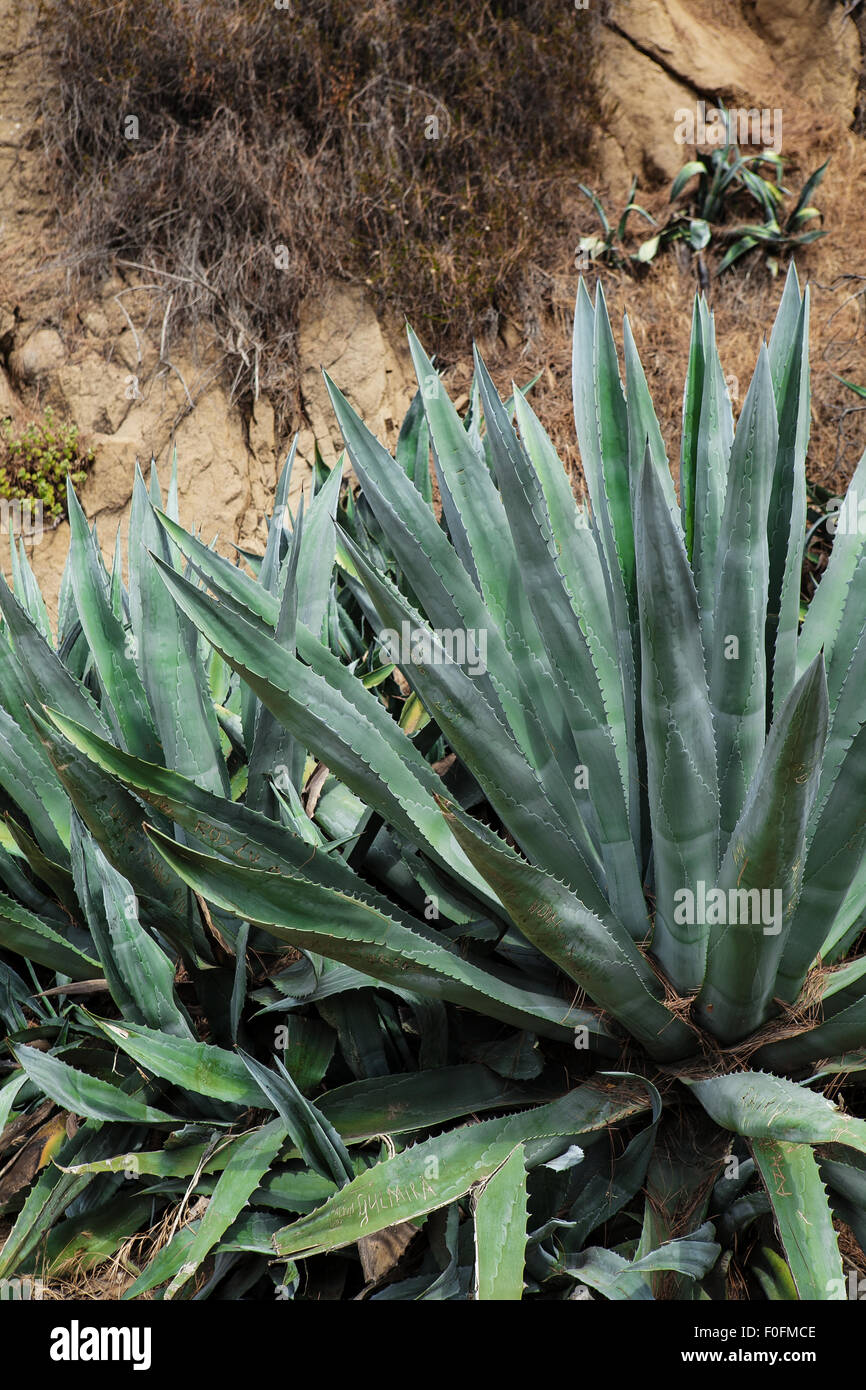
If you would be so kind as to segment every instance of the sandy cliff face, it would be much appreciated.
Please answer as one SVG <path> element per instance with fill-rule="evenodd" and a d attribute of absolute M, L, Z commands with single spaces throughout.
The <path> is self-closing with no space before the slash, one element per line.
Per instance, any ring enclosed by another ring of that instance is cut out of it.
<path fill-rule="evenodd" d="M 302 307 L 298 330 L 300 370 L 297 417 L 278 436 L 273 408 L 263 395 L 245 412 L 230 397 L 217 344 L 204 336 L 167 339 L 165 310 L 170 287 L 141 269 L 120 265 L 87 302 L 71 286 L 53 230 L 54 204 L 47 190 L 40 129 L 50 107 L 30 7 L 21 0 L 0 0 L 0 413 L 24 421 L 49 403 L 78 425 L 95 451 L 95 463 L 82 491 L 83 502 L 106 544 L 127 515 L 135 460 L 145 467 L 152 454 L 166 473 L 173 447 L 179 452 L 181 521 L 240 544 L 263 544 L 263 521 L 292 429 L 300 429 L 300 456 L 308 465 L 316 438 L 327 462 L 334 462 L 339 446 L 320 372 L 324 365 L 380 436 L 391 444 L 409 401 L 412 377 L 401 333 L 378 316 L 363 288 L 338 284 Z M 642 186 L 671 180 L 686 156 L 673 137 L 674 111 L 701 101 L 783 109 L 786 143 L 809 152 L 815 138 L 847 145 L 841 165 L 846 182 L 863 188 L 866 175 L 862 138 L 850 134 L 858 98 L 862 51 L 857 30 L 842 5 L 830 0 L 629 0 L 611 7 L 602 38 L 602 69 L 606 98 L 593 183 L 619 202 L 633 172 L 641 175 Z M 67 526 L 62 524 L 33 547 L 32 560 L 50 605 L 54 604 L 67 545 Z M 651 290 L 640 284 L 628 292 L 647 296 L 648 321 L 652 322 Z M 295 475 L 295 495 L 309 474 L 303 465 Z M 525 358 L 518 379 L 536 366 Z"/>

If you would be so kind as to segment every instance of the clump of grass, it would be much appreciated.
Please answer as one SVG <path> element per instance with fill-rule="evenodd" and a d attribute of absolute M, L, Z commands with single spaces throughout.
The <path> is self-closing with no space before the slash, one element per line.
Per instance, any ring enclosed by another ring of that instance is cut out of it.
<path fill-rule="evenodd" d="M 498 0 L 467 8 L 456 0 L 377 0 L 361 6 L 348 0 L 308 0 L 281 8 L 255 0 L 123 0 L 104 8 L 83 0 L 43 0 L 43 37 L 54 80 L 44 123 L 46 144 L 63 193 L 70 260 L 83 271 L 99 271 L 116 255 L 160 272 L 172 315 L 213 322 L 242 382 L 266 387 L 279 397 L 292 383 L 298 304 L 328 274 L 365 282 L 416 324 L 440 353 L 496 326 L 502 313 L 530 320 L 541 312 L 546 280 L 538 271 L 559 232 L 565 234 L 564 200 L 574 186 L 596 108 L 591 61 L 598 16 L 557 0 Z"/>
<path fill-rule="evenodd" d="M 42 420 L 29 422 L 19 432 L 8 418 L 0 421 L 0 497 L 11 500 L 33 500 L 42 502 L 44 519 L 54 523 L 66 514 L 66 476 L 76 485 L 84 480 L 94 458 L 93 450 L 82 448 L 77 424 L 57 421 L 50 406 L 45 408 Z"/>

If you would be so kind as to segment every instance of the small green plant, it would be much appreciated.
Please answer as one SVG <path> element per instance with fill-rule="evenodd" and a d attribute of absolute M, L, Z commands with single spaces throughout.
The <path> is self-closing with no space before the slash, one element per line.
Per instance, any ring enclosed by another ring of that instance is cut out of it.
<path fill-rule="evenodd" d="M 769 148 L 751 156 L 743 154 L 731 136 L 731 124 L 725 111 L 729 137 L 725 146 L 700 154 L 683 166 L 671 186 L 670 202 L 675 203 L 695 176 L 699 181 L 691 191 L 688 211 L 678 209 L 665 224 L 630 253 L 624 245 L 628 216 L 635 211 L 657 228 L 657 221 L 634 200 L 638 178 L 633 180 L 625 208 L 614 227 L 599 196 L 583 184 L 579 190 L 592 202 L 602 226 L 602 236 L 581 236 L 578 248 L 578 269 L 587 270 L 590 263 L 599 262 L 624 270 L 629 263 L 647 264 L 674 241 L 687 240 L 694 252 L 702 252 L 712 241 L 729 243 L 717 269 L 719 275 L 758 245 L 765 247 L 773 274 L 778 271 L 777 255 L 827 235 L 821 227 L 805 230 L 806 224 L 823 215 L 809 200 L 824 176 L 828 160 L 809 176 L 792 211 L 785 216 L 784 201 L 791 193 L 781 183 L 784 160 Z M 760 222 L 740 221 L 727 225 L 747 199 L 758 204 L 764 220 Z M 763 176 L 768 165 L 774 176 Z"/>
<path fill-rule="evenodd" d="M 655 219 L 642 207 L 634 201 L 638 179 L 634 177 L 625 207 L 615 227 L 609 220 L 602 202 L 598 195 L 584 184 L 579 184 L 579 189 L 591 202 L 599 218 L 602 228 L 602 236 L 581 236 L 578 246 L 578 268 L 587 270 L 589 261 L 601 261 L 617 268 L 623 268 L 628 260 L 647 261 L 655 254 L 659 237 L 654 237 L 641 244 L 636 254 L 625 252 L 624 243 L 629 214 L 636 212 L 653 226 L 657 225 Z M 617 241 L 624 248 L 622 253 L 617 248 Z M 644 249 L 648 247 L 653 247 L 648 255 Z"/>
<path fill-rule="evenodd" d="M 744 155 L 733 138 L 731 123 L 725 111 L 728 138 L 724 146 L 699 155 L 684 165 L 673 182 L 669 201 L 675 202 L 693 178 L 698 177 L 697 189 L 691 193 L 691 215 L 677 213 L 664 229 L 661 240 L 689 238 L 695 249 L 701 249 L 714 236 L 730 243 L 716 273 L 721 274 L 736 261 L 759 245 L 776 254 L 811 242 L 827 234 L 822 228 L 804 230 L 806 224 L 823 215 L 809 200 L 824 176 L 829 160 L 817 168 L 803 186 L 793 210 L 785 217 L 784 200 L 791 193 L 782 184 L 783 159 L 771 149 L 765 149 L 754 155 Z M 763 217 L 762 222 L 740 222 L 733 226 L 723 225 L 734 210 L 739 194 L 758 204 Z M 763 172 L 769 166 L 773 177 L 765 177 Z M 696 236 L 705 238 L 696 247 Z"/>
<path fill-rule="evenodd" d="M 82 482 L 94 458 L 93 450 L 81 448 L 78 425 L 58 422 L 50 405 L 45 409 L 42 421 L 30 421 L 18 434 L 10 418 L 0 423 L 0 496 L 14 500 L 34 500 L 42 502 L 47 521 L 55 522 L 66 514 L 65 484 L 67 476 L 76 484 Z"/>

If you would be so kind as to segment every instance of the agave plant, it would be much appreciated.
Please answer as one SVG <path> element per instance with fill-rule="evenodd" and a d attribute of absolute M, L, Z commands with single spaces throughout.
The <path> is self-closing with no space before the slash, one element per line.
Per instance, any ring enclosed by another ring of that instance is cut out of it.
<path fill-rule="evenodd" d="M 573 400 L 589 503 L 578 504 L 551 443 L 521 393 L 504 406 L 479 356 L 470 428 L 456 413 L 420 344 L 410 335 L 420 392 L 394 460 L 328 382 L 359 490 L 335 517 L 341 467 L 325 481 L 306 517 L 286 518 L 284 473 L 265 555 L 246 569 L 224 558 L 137 487 L 128 597 L 72 503 L 73 551 L 55 650 L 27 571 L 1 599 L 10 653 L 4 690 L 4 788 L 17 807 L 0 944 L 13 1073 L 0 1094 L 0 1118 L 22 1126 L 42 1100 L 85 1121 L 33 1183 L 0 1256 L 0 1274 L 54 1268 L 80 1237 L 82 1211 L 102 1210 L 118 1242 L 144 1225 L 143 1201 L 175 1214 L 172 1237 L 138 1265 L 127 1297 L 155 1288 L 165 1296 L 305 1296 L 321 1254 L 341 1252 L 351 1281 L 372 1299 L 723 1298 L 736 1286 L 757 1297 L 845 1298 L 840 1236 L 866 1242 L 866 1122 L 825 1096 L 866 1060 L 866 962 L 853 955 L 866 907 L 862 659 L 866 646 L 865 554 L 857 526 L 840 527 L 826 573 L 800 627 L 808 421 L 808 301 L 791 270 L 769 345 L 764 345 L 735 430 L 706 304 L 696 301 L 684 404 L 679 499 L 628 321 L 624 329 L 625 390 L 603 295 L 578 291 Z M 73 982 L 97 970 L 111 1006 L 79 1007 Z M 386 683 L 399 678 L 425 716 L 399 719 Z M 53 1006 L 4 957 L 30 961 L 31 983 L 54 971 Z M 26 738 L 26 766 L 9 760 L 15 723 Z M 430 438 L 442 516 L 426 476 Z M 286 1020 L 275 1058 L 272 1020 Z"/>

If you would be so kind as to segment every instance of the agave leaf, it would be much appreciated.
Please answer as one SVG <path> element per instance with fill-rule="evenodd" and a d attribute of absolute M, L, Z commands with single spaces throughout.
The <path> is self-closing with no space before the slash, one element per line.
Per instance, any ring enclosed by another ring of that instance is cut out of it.
<path fill-rule="evenodd" d="M 315 1212 L 276 1233 L 273 1243 L 278 1255 L 309 1255 L 342 1247 L 400 1221 L 411 1220 L 459 1199 L 502 1167 L 514 1149 L 529 1140 L 584 1134 L 614 1123 L 646 1108 L 647 1101 L 637 1097 L 632 1087 L 624 1083 L 604 1090 L 587 1083 L 561 1099 L 523 1114 L 463 1126 L 422 1142 L 363 1172 Z M 533 1162 L 527 1151 L 526 1164 Z"/>
<path fill-rule="evenodd" d="M 240 803 L 215 796 L 170 770 L 141 762 L 81 728 L 56 711 L 49 711 L 50 717 L 70 742 L 101 768 L 131 787 L 139 796 L 206 845 L 251 867 L 290 874 L 296 871 L 312 881 L 350 893 L 401 917 L 400 909 L 352 871 L 338 855 L 318 852 L 318 841 L 311 841 Z"/>
<path fill-rule="evenodd" d="M 8 627 L 19 670 L 30 688 L 33 703 L 40 704 L 44 702 L 60 705 L 81 723 L 104 737 L 110 737 L 109 727 L 88 691 L 66 668 L 58 655 L 51 647 L 15 598 L 0 574 L 0 610 Z"/>
<path fill-rule="evenodd" d="M 628 413 L 619 372 L 618 359 L 602 287 L 599 280 L 596 291 L 592 363 L 597 415 L 598 442 L 604 491 L 609 509 L 616 554 L 622 573 L 631 613 L 635 606 L 635 573 L 634 540 L 630 500 Z M 599 502 L 590 485 L 590 495 L 594 512 L 598 510 Z"/>
<path fill-rule="evenodd" d="M 569 1010 L 558 997 L 507 982 L 463 959 L 444 938 L 417 920 L 411 927 L 382 910 L 352 896 L 294 876 L 259 872 L 186 849 L 156 832 L 151 833 L 160 851 L 182 878 L 214 904 L 238 912 L 279 939 L 349 965 L 377 979 L 393 982 L 419 993 L 470 1006 L 487 1015 L 554 1037 L 565 1037 Z"/>
<path fill-rule="evenodd" d="M 404 655 L 400 666 L 454 750 L 474 774 L 500 816 L 528 854 L 546 859 L 594 904 L 602 898 L 600 882 L 603 877 L 593 845 L 560 769 L 554 767 L 544 787 L 494 710 L 485 701 L 471 674 L 451 658 L 441 641 L 389 581 L 378 576 L 359 551 L 347 541 L 352 558 L 381 617 L 392 631 L 408 631 L 410 660 Z"/>
<path fill-rule="evenodd" d="M 125 1020 L 122 1024 L 88 1015 L 110 1040 L 142 1067 L 174 1085 L 214 1100 L 256 1108 L 268 1108 L 267 1098 L 259 1086 L 252 1081 L 239 1056 L 214 1045 L 166 1035 L 159 1031 Z"/>
<path fill-rule="evenodd" d="M 673 519 L 654 466 L 646 459 L 637 496 L 636 549 L 642 654 L 642 701 L 647 754 L 648 789 L 654 852 L 656 911 L 652 951 L 680 991 L 698 987 L 703 979 L 707 929 L 701 926 L 684 929 L 674 920 L 675 891 L 714 881 L 718 860 L 719 809 L 714 738 L 698 623 L 697 597 L 681 534 Z"/>
<path fill-rule="evenodd" d="M 695 461 L 693 540 L 691 554 L 700 611 L 704 650 L 708 659 L 714 648 L 715 618 L 715 589 L 719 540 L 725 508 L 729 463 L 734 433 L 732 407 L 716 345 L 714 319 L 704 300 L 698 300 L 698 314 L 701 324 L 704 365 L 697 435 L 692 444 Z"/>
<path fill-rule="evenodd" d="M 249 756 L 245 803 L 251 810 L 263 812 L 272 818 L 278 818 L 277 791 L 272 780 L 280 768 L 285 789 L 297 793 L 302 783 L 305 758 L 303 749 L 266 706 L 256 699 L 255 713 L 249 712 L 253 728 L 252 745 Z M 284 586 L 274 639 L 291 655 L 295 655 L 298 617 L 298 596 L 297 573 L 303 545 L 303 503 L 301 503 L 289 553 L 283 571 Z M 318 626 L 322 625 L 333 566 L 332 556 Z M 274 526 L 268 544 L 277 532 Z"/>
<path fill-rule="evenodd" d="M 432 364 L 412 331 L 408 329 L 409 344 L 429 425 L 444 511 L 453 544 L 467 572 L 477 583 L 488 609 L 499 626 L 504 627 L 511 602 L 520 586 L 511 581 L 519 572 L 519 562 L 510 541 L 503 506 L 482 456 L 477 453 Z"/>
<path fill-rule="evenodd" d="M 430 470 L 430 438 L 421 389 L 415 393 L 400 430 L 396 448 L 396 460 L 426 503 L 432 505 L 432 480 Z"/>
<path fill-rule="evenodd" d="M 712 1119 L 723 1128 L 751 1139 L 779 1141 L 796 1144 L 840 1143 L 866 1154 L 866 1122 L 843 1113 L 830 1101 L 789 1080 L 758 1071 L 730 1073 L 698 1081 L 683 1078 Z"/>
<path fill-rule="evenodd" d="M 394 1135 L 438 1126 L 450 1120 L 478 1112 L 529 1104 L 534 1097 L 522 1088 L 503 1081 L 482 1065 L 468 1064 L 353 1082 L 327 1092 L 316 1100 L 317 1109 L 347 1145 L 358 1144 L 384 1134 Z M 69 1172 L 130 1172 L 166 1177 L 180 1177 L 221 1171 L 238 1136 L 223 1136 L 217 1144 L 186 1144 L 182 1148 L 119 1154 L 69 1168 Z M 155 1067 L 143 1033 L 133 1042 L 149 1060 L 147 1064 L 158 1076 L 171 1067 L 167 1080 L 180 1074 L 176 1059 L 161 1049 Z M 302 1176 L 313 1194 L 318 1193 L 323 1201 L 333 1188 L 330 1178 L 323 1192 L 321 1178 L 313 1174 L 294 1174 L 295 1186 Z M 256 1109 L 266 1105 L 264 1091 L 251 1091 Z M 229 1065 L 237 1060 L 234 1053 L 224 1052 L 220 1060 L 230 1059 Z M 196 1060 L 187 1052 L 188 1077 Z M 243 1081 L 243 1067 L 238 1067 L 235 1079 Z M 289 1148 L 283 1156 L 288 1159 L 294 1151 Z"/>
<path fill-rule="evenodd" d="M 445 810 L 455 834 L 526 937 L 582 987 L 597 1004 L 628 1025 L 654 1056 L 681 1056 L 693 1048 L 693 1034 L 665 1008 L 661 984 L 621 923 L 608 911 L 598 918 L 565 885 L 523 860 L 488 828 L 451 809 Z"/>
<path fill-rule="evenodd" d="M 182 918 L 186 911 L 186 890 L 168 871 L 140 831 L 145 815 L 139 802 L 86 758 L 50 724 L 31 710 L 30 715 L 75 809 L 111 863 L 130 880 L 135 890 L 163 905 Z"/>
<path fill-rule="evenodd" d="M 608 1172 L 594 1175 L 583 1189 L 569 1212 L 570 1225 L 569 1244 L 583 1245 L 589 1234 L 608 1221 L 630 1201 L 644 1184 L 654 1141 L 657 1121 L 656 1116 L 652 1125 L 631 1140 L 622 1154 L 612 1160 Z"/>
<path fill-rule="evenodd" d="M 273 511 L 268 526 L 268 536 L 264 553 L 256 575 L 258 584 L 270 595 L 279 595 L 284 545 L 286 537 L 288 500 L 297 449 L 298 437 L 296 432 L 279 477 L 275 493 Z M 168 525 L 166 529 L 177 538 L 181 536 L 181 527 Z M 160 521 L 177 523 L 178 517 L 168 518 L 157 512 Z"/>
<path fill-rule="evenodd" d="M 711 927 L 706 978 L 697 1004 L 699 1018 L 714 1036 L 727 1043 L 738 1041 L 766 1020 L 802 877 L 806 828 L 819 780 L 828 719 L 826 681 L 820 654 L 790 693 L 773 726 L 719 872 L 717 887 L 734 910 L 726 910 L 721 923 Z M 756 896 L 761 910 L 755 911 Z"/>
<path fill-rule="evenodd" d="M 540 776 L 555 775 L 565 760 L 558 753 L 568 730 L 560 713 L 555 724 L 543 723 L 550 697 L 549 683 L 537 663 L 526 665 L 519 671 L 503 635 L 432 512 L 375 437 L 370 432 L 326 376 L 330 396 L 354 469 L 362 484 L 365 496 L 387 537 L 402 571 L 415 593 L 423 595 L 425 611 L 435 628 L 486 634 L 486 670 L 475 679 L 493 708 L 503 712 L 518 744 Z M 347 549 L 341 540 L 342 563 L 356 569 Z"/>
<path fill-rule="evenodd" d="M 779 428 L 779 442 L 768 512 L 769 579 L 766 637 L 767 670 L 772 672 L 774 714 L 778 712 L 796 680 L 801 578 L 806 519 L 806 487 L 805 462 L 810 420 L 810 391 L 808 349 L 809 319 L 809 292 L 807 287 L 790 343 L 789 358 L 776 391 Z M 779 367 L 773 360 L 775 329 L 769 352 L 775 387 Z M 792 264 L 787 283 L 796 288 L 796 274 Z"/>
<path fill-rule="evenodd" d="M 842 1262 L 831 1212 L 815 1156 L 809 1144 L 754 1139 L 751 1147 L 772 1204 L 790 1270 L 801 1300 L 845 1299 L 845 1290 Z"/>
<path fill-rule="evenodd" d="M 175 964 L 143 928 L 138 918 L 138 904 L 129 882 L 108 861 L 79 818 L 74 816 L 72 838 L 72 860 L 77 893 L 85 912 L 111 994 L 123 1017 L 179 1037 L 192 1037 L 189 1024 L 175 997 L 174 988 Z"/>
<path fill-rule="evenodd" d="M 866 528 L 861 523 L 863 513 L 861 507 L 866 498 L 866 451 L 856 468 L 841 508 L 834 520 L 836 526 L 831 554 L 826 569 L 808 606 L 799 639 L 797 654 L 797 673 L 801 675 L 820 649 L 824 649 L 832 709 L 863 626 L 864 596 L 866 592 Z"/>
<path fill-rule="evenodd" d="M 575 311 L 572 371 L 574 411 L 581 456 L 590 496 L 593 528 L 605 563 L 606 581 L 616 634 L 617 654 L 623 682 L 625 716 L 630 754 L 629 773 L 632 788 L 638 784 L 638 753 L 636 733 L 635 700 L 636 682 L 635 667 L 636 657 L 631 624 L 635 614 L 635 595 L 627 586 L 618 556 L 617 543 L 606 486 L 602 457 L 603 444 L 594 366 L 595 354 L 596 314 L 581 277 Z M 636 846 L 640 843 L 633 802 L 633 834 Z M 619 496 L 628 493 L 628 482 L 620 480 Z M 616 467 L 624 472 L 625 455 L 617 461 Z"/>
<path fill-rule="evenodd" d="M 137 658 L 167 764 L 216 794 L 229 795 L 228 777 L 219 741 L 219 731 L 199 653 L 197 631 L 172 601 L 149 559 L 149 551 L 155 551 L 171 566 L 171 546 L 146 494 L 142 477 L 136 474 L 129 531 L 134 540 L 130 548 L 130 606 Z M 48 703 L 65 707 L 54 699 Z M 144 753 L 146 760 L 157 761 Z"/>
<path fill-rule="evenodd" d="M 495 624 L 507 641 L 512 657 L 526 686 L 532 691 L 545 723 L 556 729 L 560 712 L 554 691 L 544 678 L 549 675 L 544 647 L 536 627 L 521 576 L 522 565 L 508 527 L 502 500 L 495 486 L 483 452 L 476 451 L 432 365 L 410 328 L 409 343 L 427 414 L 443 509 L 452 543 L 467 573 L 476 585 Z"/>
<path fill-rule="evenodd" d="M 523 578 L 538 629 L 542 637 L 579 757 L 587 770 L 593 806 L 597 813 L 608 893 L 614 910 L 638 939 L 646 935 L 647 917 L 638 867 L 630 835 L 628 808 L 616 753 L 616 738 L 607 725 L 603 694 L 593 656 L 556 557 L 555 547 L 544 493 L 524 449 L 515 436 L 486 368 L 476 349 L 476 365 L 494 465 L 514 541 L 523 563 Z"/>
<path fill-rule="evenodd" d="M 178 1119 L 137 1099 L 116 1086 L 73 1068 L 59 1058 L 22 1044 L 10 1045 L 17 1060 L 33 1083 L 59 1105 L 73 1114 L 101 1121 L 123 1121 L 150 1125 L 173 1124 Z"/>
<path fill-rule="evenodd" d="M 165 1292 L 166 1301 L 174 1298 L 245 1207 L 250 1197 L 271 1165 L 285 1137 L 285 1128 L 282 1120 L 272 1122 L 245 1136 L 232 1150 L 227 1164 L 217 1183 L 191 1244 L 185 1252 L 183 1262 Z"/>
<path fill-rule="evenodd" d="M 597 536 L 591 529 L 582 508 L 578 506 L 567 475 L 548 436 L 522 394 L 515 394 L 516 416 L 521 438 L 542 487 L 553 540 L 564 579 L 591 652 L 602 690 L 607 723 L 615 742 L 624 789 L 629 792 L 629 751 L 627 743 L 622 677 L 617 664 L 615 631 L 608 600 L 604 563 Z"/>
<path fill-rule="evenodd" d="M 276 1059 L 277 1072 L 273 1072 L 239 1049 L 239 1055 L 253 1078 L 261 1088 L 277 1111 L 284 1126 L 305 1163 L 321 1176 L 343 1187 L 354 1178 L 354 1168 L 342 1140 L 333 1125 L 314 1104 L 303 1096 L 285 1067 Z"/>
<path fill-rule="evenodd" d="M 570 1259 L 566 1266 L 567 1272 L 612 1300 L 652 1299 L 650 1274 L 660 1271 L 673 1271 L 694 1280 L 701 1278 L 711 1270 L 722 1249 L 712 1238 L 714 1227 L 708 1223 L 691 1236 L 666 1243 L 657 1249 L 631 1261 L 614 1251 L 599 1247 L 593 1247 Z"/>
<path fill-rule="evenodd" d="M 774 994 L 792 1004 L 799 994 L 808 970 L 830 935 L 828 928 L 841 912 L 847 896 L 863 868 L 866 848 L 866 813 L 861 794 L 866 781 L 866 728 L 864 724 L 850 744 L 828 798 L 818 816 L 813 813 L 811 822 L 817 821 L 805 863 L 802 886 L 779 966 Z"/>
<path fill-rule="evenodd" d="M 51 925 L 4 894 L 0 893 L 0 945 L 4 950 L 18 954 L 29 960 L 76 980 L 92 978 L 99 969 L 99 962 L 94 955 L 88 954 L 67 940 Z"/>
<path fill-rule="evenodd" d="M 77 920 L 80 914 L 79 905 L 76 899 L 72 877 L 66 866 L 67 854 L 63 851 L 63 865 L 48 858 L 33 839 L 7 811 L 5 818 L 5 826 L 26 861 L 33 875 L 48 887 L 57 899 L 61 909 L 73 920 Z"/>
<path fill-rule="evenodd" d="M 26 815 L 35 835 L 46 854 L 61 862 L 67 857 L 69 838 L 69 800 L 59 783 L 56 773 L 44 749 L 40 746 L 38 751 L 19 729 L 17 722 L 0 706 L 0 782 L 4 791 Z M 26 726 L 32 727 L 25 711 L 24 720 Z"/>
<path fill-rule="evenodd" d="M 851 653 L 849 664 L 840 683 L 830 689 L 831 678 L 835 680 L 838 676 L 838 668 L 828 670 L 828 699 L 832 715 L 816 802 L 816 810 L 819 814 L 823 811 L 846 758 L 866 719 L 866 622 Z M 866 571 L 866 555 L 862 564 Z"/>
<path fill-rule="evenodd" d="M 336 551 L 336 536 L 335 519 L 343 471 L 342 455 L 331 471 L 326 482 L 315 495 L 305 517 L 298 567 L 298 618 L 316 637 L 321 637 L 331 587 Z"/>
<path fill-rule="evenodd" d="M 778 401 L 784 396 L 789 383 L 792 365 L 799 354 L 798 327 L 802 319 L 802 299 L 796 267 L 792 258 L 788 269 L 778 310 L 771 334 L 768 348 L 774 391 Z"/>
<path fill-rule="evenodd" d="M 123 1244 L 145 1226 L 152 1212 L 152 1198 L 140 1193 L 119 1196 L 107 1201 L 96 1210 L 63 1219 L 50 1232 L 44 1247 L 44 1269 L 49 1279 L 76 1271 L 84 1274 L 112 1257 Z"/>
<path fill-rule="evenodd" d="M 677 529 L 680 525 L 680 511 L 677 505 L 673 481 L 663 440 L 629 320 L 625 314 L 623 335 L 628 405 L 629 481 L 632 512 L 634 511 L 635 497 L 647 450 Z"/>
<path fill-rule="evenodd" d="M 831 1016 L 798 1034 L 762 1048 L 756 1055 L 758 1061 L 779 1070 L 799 1070 L 822 1059 L 857 1050 L 866 1043 L 866 998 L 861 998 Z M 847 1067 L 841 1065 L 835 1070 L 846 1071 Z"/>
<path fill-rule="evenodd" d="M 51 630 L 47 610 L 40 589 L 28 560 L 22 536 L 16 545 L 13 527 L 10 519 L 9 535 L 11 570 L 15 594 L 24 609 L 47 643 L 51 643 Z"/>
<path fill-rule="evenodd" d="M 476 1254 L 475 1271 L 476 1300 L 481 1301 L 520 1301 L 522 1297 L 527 1215 L 527 1178 L 523 1146 L 518 1144 L 495 1173 L 480 1186 L 476 1196 L 474 1218 Z"/>
<path fill-rule="evenodd" d="M 722 848 L 736 823 L 764 745 L 766 726 L 766 657 L 764 637 L 766 619 L 768 571 L 767 515 L 773 466 L 778 446 L 778 429 L 769 358 L 764 345 L 740 416 L 732 448 L 725 509 L 718 544 L 713 647 L 709 667 L 709 688 L 717 743 Z"/>
<path fill-rule="evenodd" d="M 74 1174 L 64 1172 L 53 1162 L 41 1171 L 29 1191 L 13 1227 L 0 1252 L 0 1278 L 8 1277 L 26 1265 L 53 1226 L 93 1180 L 93 1174 L 86 1172 Z M 133 1132 L 128 1126 L 115 1127 L 95 1126 L 86 1121 L 74 1136 L 65 1143 L 56 1157 L 57 1163 L 65 1163 L 75 1156 L 84 1162 L 101 1157 L 115 1144 L 126 1145 Z"/>
<path fill-rule="evenodd" d="M 441 862 L 461 873 L 460 853 L 452 843 L 433 802 L 432 789 L 442 785 L 411 741 L 399 729 L 379 701 L 321 645 L 317 644 L 318 671 L 308 668 L 238 614 L 205 598 L 198 589 L 160 563 L 160 573 L 176 601 L 279 719 L 350 788 L 412 840 L 421 839 Z M 314 656 L 299 638 L 299 649 L 304 657 Z M 474 877 L 467 862 L 461 876 Z"/>
<path fill-rule="evenodd" d="M 153 762 L 160 761 L 162 752 L 152 721 L 146 693 L 136 665 L 134 650 L 127 644 L 122 624 L 113 611 L 103 561 L 71 483 L 67 477 L 67 498 L 72 554 L 71 582 L 79 615 L 103 693 L 114 722 L 117 736 L 131 752 Z"/>

